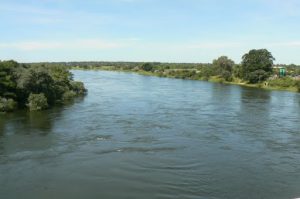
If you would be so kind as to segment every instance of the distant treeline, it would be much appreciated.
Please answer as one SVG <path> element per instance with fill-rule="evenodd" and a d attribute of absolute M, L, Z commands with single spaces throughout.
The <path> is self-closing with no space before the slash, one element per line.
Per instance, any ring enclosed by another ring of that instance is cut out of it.
<path fill-rule="evenodd" d="M 51 66 L 58 66 L 63 67 L 68 69 L 72 69 L 76 68 L 89 70 L 91 69 L 110 70 L 133 71 L 138 70 L 142 70 L 142 66 L 146 64 L 151 64 L 151 71 L 155 71 L 170 70 L 175 70 L 179 69 L 184 70 L 184 69 L 191 70 L 197 70 L 199 71 L 204 70 L 208 70 L 214 67 L 214 63 L 176 63 L 154 62 L 117 62 L 93 61 L 88 62 L 52 62 L 30 63 L 27 64 L 34 66 L 38 66 L 42 65 L 46 67 Z M 300 65 L 290 64 L 274 64 L 273 67 L 283 67 L 287 69 L 287 76 L 295 76 L 300 75 Z M 236 69 L 241 66 L 241 64 L 237 64 L 233 62 L 233 69 Z M 273 74 L 277 74 L 278 70 L 273 70 Z"/>
<path fill-rule="evenodd" d="M 106 62 L 102 61 L 98 62 L 93 61 L 89 62 L 51 62 L 31 63 L 28 64 L 32 65 L 40 65 L 42 64 L 46 66 L 51 66 L 55 65 L 58 66 L 62 66 L 68 68 L 78 67 L 84 69 L 88 69 L 103 68 L 108 67 L 112 68 L 116 70 L 133 70 L 143 65 L 143 64 L 150 63 L 154 68 L 155 69 L 199 69 L 204 66 L 209 66 L 212 64 L 206 63 L 172 63 L 152 62 Z"/>
<path fill-rule="evenodd" d="M 50 66 L 46 66 L 42 64 L 36 64 L 32 65 L 28 64 L 20 64 L 14 61 L 0 61 L 0 112 L 9 112 L 19 108 L 27 107 L 32 111 L 45 109 L 57 103 L 62 103 L 70 100 L 79 95 L 83 95 L 86 91 L 82 82 L 73 81 L 73 77 L 67 68 L 54 65 Z"/>
<path fill-rule="evenodd" d="M 212 61 L 212 63 L 174 63 L 146 62 L 67 62 L 45 63 L 34 63 L 30 65 L 34 65 L 57 66 L 75 69 L 96 70 L 132 71 L 147 75 L 153 75 L 161 77 L 167 77 L 198 80 L 204 80 L 227 83 L 242 84 L 252 86 L 278 89 L 291 90 L 295 91 L 300 90 L 300 66 L 295 64 L 285 65 L 274 65 L 275 58 L 272 55 L 267 49 L 252 49 L 242 57 L 242 62 L 238 64 L 226 56 L 222 56 Z M 279 74 L 280 67 L 286 69 L 284 76 L 280 75 Z"/>

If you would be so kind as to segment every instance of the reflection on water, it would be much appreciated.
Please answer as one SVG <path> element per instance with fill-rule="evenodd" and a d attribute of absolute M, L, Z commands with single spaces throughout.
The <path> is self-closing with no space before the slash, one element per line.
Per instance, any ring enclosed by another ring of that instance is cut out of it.
<path fill-rule="evenodd" d="M 190 198 L 259 198 L 263 199 L 274 198 L 294 198 L 300 196 L 300 123 L 300 94 L 286 92 L 270 91 L 204 82 L 140 76 L 135 74 L 110 72 L 74 71 L 76 79 L 84 81 L 89 91 L 89 95 L 68 105 L 41 112 L 31 113 L 24 111 L 0 116 L 0 191 L 2 198 L 11 199 L 18 198 L 22 193 L 22 198 L 61 198 L 65 199 L 72 198 Z"/>

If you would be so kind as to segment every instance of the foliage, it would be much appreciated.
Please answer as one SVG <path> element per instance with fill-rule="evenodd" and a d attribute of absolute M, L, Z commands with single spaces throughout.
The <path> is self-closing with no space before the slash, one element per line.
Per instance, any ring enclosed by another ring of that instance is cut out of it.
<path fill-rule="evenodd" d="M 77 95 L 76 94 L 75 92 L 71 90 L 72 91 L 66 91 L 63 95 L 62 100 L 65 101 L 69 101 L 73 99 L 75 99 L 73 98 Z"/>
<path fill-rule="evenodd" d="M 297 84 L 299 84 L 299 81 L 293 79 L 289 77 L 285 77 L 283 78 L 279 78 L 271 80 L 267 83 L 269 83 L 269 86 L 276 87 L 288 88 L 289 87 L 297 87 Z"/>
<path fill-rule="evenodd" d="M 86 93 L 87 92 L 86 88 L 85 88 L 83 83 L 82 82 L 74 81 L 72 82 L 71 83 L 71 90 L 72 90 L 78 95 L 82 95 Z"/>
<path fill-rule="evenodd" d="M 295 84 L 295 85 L 297 89 L 299 93 L 300 91 L 300 80 L 297 80 Z"/>
<path fill-rule="evenodd" d="M 6 97 L 9 98 L 15 98 L 15 96 L 14 94 L 16 85 L 14 80 L 13 71 L 18 65 L 16 62 L 12 61 L 5 61 L 1 62 L 0 60 L 0 96 Z"/>
<path fill-rule="evenodd" d="M 1 99 L 8 99 L 9 104 L 12 105 L 12 100 L 17 103 L 18 107 L 24 107 L 27 105 L 32 110 L 39 110 L 65 100 L 63 99 L 74 97 L 78 95 L 84 94 L 86 90 L 83 83 L 73 81 L 73 77 L 66 67 L 59 66 L 55 65 L 35 64 L 28 65 L 20 64 L 14 61 L 0 61 L 0 95 Z M 2 107 L 7 107 L 7 103 L 2 100 Z M 43 99 L 46 99 L 46 103 L 44 103 Z M 75 95 L 71 94 L 75 92 Z M 1 108 L 6 109 L 8 108 Z"/>
<path fill-rule="evenodd" d="M 199 79 L 208 80 L 209 80 L 209 78 L 216 75 L 216 72 L 212 66 L 204 66 L 206 67 L 202 67 L 198 74 Z"/>
<path fill-rule="evenodd" d="M 152 71 L 153 69 L 153 67 L 151 63 L 145 63 L 141 65 L 140 69 L 146 71 Z"/>
<path fill-rule="evenodd" d="M 221 72 L 219 76 L 225 80 L 226 81 L 231 82 L 233 80 L 232 73 L 229 71 L 224 70 L 222 71 Z"/>
<path fill-rule="evenodd" d="M 233 77 L 232 76 L 232 71 L 235 64 L 234 61 L 233 61 L 226 56 L 222 56 L 217 59 L 213 60 L 213 66 L 216 76 L 217 74 L 220 78 L 225 80 L 226 81 L 232 81 Z"/>
<path fill-rule="evenodd" d="M 34 94 L 32 93 L 29 95 L 28 102 L 27 106 L 29 107 L 30 111 L 36 111 L 43 110 L 48 108 L 48 104 L 46 96 L 42 93 L 38 94 Z"/>
<path fill-rule="evenodd" d="M 242 68 L 243 67 L 239 64 L 238 64 L 234 66 L 232 70 L 232 74 L 234 77 L 242 79 L 243 76 L 242 71 L 243 73 Z"/>
<path fill-rule="evenodd" d="M 213 60 L 213 65 L 217 71 L 218 70 L 219 72 L 226 71 L 231 72 L 234 65 L 235 65 L 234 61 L 233 61 L 226 56 L 222 56 L 217 59 Z"/>
<path fill-rule="evenodd" d="M 265 80 L 271 75 L 265 71 L 260 69 L 261 70 L 258 70 L 251 72 L 247 75 L 247 80 L 250 81 L 248 82 L 252 84 L 260 82 Z"/>
<path fill-rule="evenodd" d="M 34 67 L 24 71 L 19 77 L 17 81 L 17 83 L 18 87 L 16 88 L 23 90 L 27 95 L 31 93 L 43 93 L 46 97 L 49 104 L 54 104 L 56 100 L 56 96 L 54 80 L 53 79 L 50 75 L 48 69 L 45 68 L 41 66 L 39 67 Z"/>
<path fill-rule="evenodd" d="M 17 108 L 17 104 L 13 99 L 9 99 L 3 98 L 0 97 L 0 112 L 9 112 L 13 111 Z"/>
<path fill-rule="evenodd" d="M 260 81 L 263 81 L 268 78 L 271 74 L 272 70 L 273 62 L 275 59 L 269 51 L 265 49 L 259 49 L 257 50 L 251 50 L 246 54 L 242 57 L 241 72 L 241 76 L 244 80 L 248 80 L 251 83 L 256 83 Z"/>

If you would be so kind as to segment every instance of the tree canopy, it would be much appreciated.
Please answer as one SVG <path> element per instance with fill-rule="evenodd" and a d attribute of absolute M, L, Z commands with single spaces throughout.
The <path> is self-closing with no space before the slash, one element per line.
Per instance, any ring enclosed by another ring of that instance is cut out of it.
<path fill-rule="evenodd" d="M 150 63 L 146 63 L 142 64 L 140 68 L 141 68 L 141 70 L 147 71 L 151 71 L 153 69 L 153 65 Z"/>
<path fill-rule="evenodd" d="M 86 91 L 82 82 L 74 82 L 72 74 L 64 67 L 52 66 L 46 66 L 42 64 L 36 65 L 29 65 L 19 64 L 14 61 L 0 61 L 0 112 L 4 112 L 11 111 L 18 106 L 19 107 L 23 107 L 28 106 L 32 110 L 39 110 L 47 108 L 47 107 L 63 101 L 67 95 L 69 100 L 71 96 L 73 97 L 84 94 Z"/>
<path fill-rule="evenodd" d="M 253 49 L 255 50 L 251 50 L 242 57 L 241 71 L 241 75 L 244 80 L 247 80 L 251 83 L 258 83 L 256 82 L 262 81 L 269 77 L 272 71 L 273 62 L 275 59 L 269 51 L 265 49 L 257 49 L 259 50 Z"/>

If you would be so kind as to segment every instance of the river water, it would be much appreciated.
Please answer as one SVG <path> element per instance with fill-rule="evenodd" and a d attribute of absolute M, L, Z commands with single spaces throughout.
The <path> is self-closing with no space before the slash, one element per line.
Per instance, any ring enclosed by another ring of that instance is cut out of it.
<path fill-rule="evenodd" d="M 168 198 L 173 199 L 236 199 L 292 199 L 300 196 L 300 94 L 278 91 L 270 91 L 204 82 L 142 76 L 130 73 L 83 71 L 73 71 L 75 79 L 83 81 L 90 91 L 87 96 L 67 105 L 42 112 L 32 113 L 21 111 L 0 116 L 0 199 L 117 199 L 121 198 L 138 199 Z"/>

